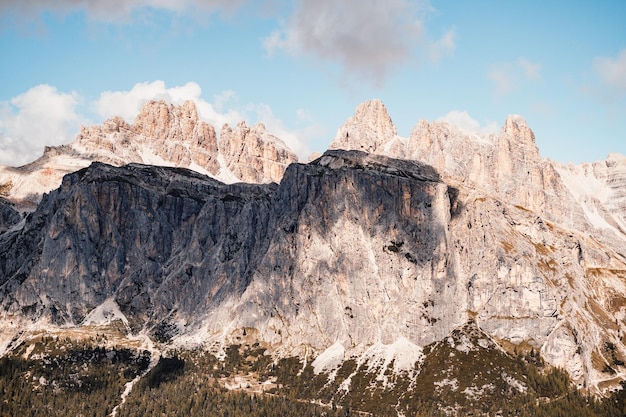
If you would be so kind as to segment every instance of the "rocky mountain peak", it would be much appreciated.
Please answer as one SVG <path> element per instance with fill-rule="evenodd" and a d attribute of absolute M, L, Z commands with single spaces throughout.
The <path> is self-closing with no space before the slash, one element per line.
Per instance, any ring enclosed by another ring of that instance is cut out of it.
<path fill-rule="evenodd" d="M 527 124 L 525 119 L 521 116 L 517 115 L 509 115 L 506 119 L 501 132 L 501 136 L 506 136 L 526 145 L 532 145 L 533 148 L 536 148 L 535 143 L 535 137 L 534 133 Z"/>
<path fill-rule="evenodd" d="M 0 185 L 11 184 L 10 191 L 4 194 L 6 198 L 32 209 L 43 193 L 52 190 L 60 184 L 62 176 L 87 166 L 95 160 L 118 166 L 134 163 L 188 168 L 229 183 L 242 181 L 258 183 L 277 182 L 281 179 L 286 166 L 297 161 L 297 156 L 279 139 L 267 132 L 264 124 L 258 124 L 250 128 L 243 120 L 233 129 L 225 125 L 219 147 L 215 127 L 200 119 L 195 103 L 189 100 L 182 105 L 174 105 L 161 101 L 147 101 L 132 124 L 117 116 L 104 121 L 101 125 L 83 126 L 72 144 L 48 148 L 40 159 L 20 169 L 0 167 Z"/>
<path fill-rule="evenodd" d="M 433 166 L 445 180 L 453 184 L 462 185 L 530 210 L 551 221 L 558 222 L 564 226 L 593 232 L 599 239 L 626 250 L 623 208 L 626 204 L 626 192 L 622 191 L 626 171 L 618 156 L 612 156 L 605 161 L 573 167 L 565 167 L 541 157 L 535 141 L 535 135 L 524 118 L 518 115 L 512 115 L 507 117 L 499 134 L 487 134 L 466 131 L 446 122 L 419 120 L 408 139 L 398 136 L 382 103 L 378 99 L 360 104 L 354 114 L 339 130 L 331 149 L 354 149 L 401 159 L 420 161 Z M 389 124 L 376 122 L 389 119 Z"/>
<path fill-rule="evenodd" d="M 380 147 L 397 136 L 397 130 L 385 106 L 381 100 L 374 99 L 365 102 L 358 105 L 353 116 L 346 121 L 343 126 L 339 128 L 334 140 L 330 147 L 332 149 L 361 150 L 370 153 L 380 153 Z"/>
<path fill-rule="evenodd" d="M 260 183 L 279 182 L 286 168 L 290 164 L 298 161 L 297 155 L 289 149 L 282 140 L 269 133 L 263 124 L 259 123 L 250 128 L 243 120 L 233 129 L 226 123 L 222 128 L 219 141 L 220 151 L 224 158 L 228 169 L 238 178 L 245 178 L 247 182 Z"/>

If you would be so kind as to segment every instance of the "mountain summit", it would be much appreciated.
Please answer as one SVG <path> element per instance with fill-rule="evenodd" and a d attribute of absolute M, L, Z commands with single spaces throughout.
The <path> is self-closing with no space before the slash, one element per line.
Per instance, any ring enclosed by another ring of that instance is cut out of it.
<path fill-rule="evenodd" d="M 40 199 L 41 194 L 60 186 L 62 176 L 88 166 L 93 160 L 119 166 L 131 163 L 137 163 L 188 168 L 228 183 L 239 181 L 261 183 L 280 181 L 286 166 L 297 161 L 297 156 L 278 138 L 270 134 L 261 123 L 249 129 L 242 121 L 234 130 L 227 125 L 222 127 L 222 137 L 218 140 L 214 127 L 199 119 L 195 104 L 189 101 L 180 106 L 168 104 L 163 101 L 149 101 L 143 107 L 133 124 L 129 124 L 119 117 L 108 119 L 101 125 L 83 127 L 73 143 L 56 147 L 46 147 L 43 157 L 21 168 L 0 167 L 0 188 L 4 197 L 16 203 L 32 207 Z"/>
<path fill-rule="evenodd" d="M 17 224 L 8 202 L 0 201 L 5 229 L 0 235 L 0 351 L 12 351 L 41 329 L 104 329 L 114 321 L 122 323 L 127 338 L 147 337 L 162 350 L 200 348 L 224 357 L 232 346 L 261 346 L 277 361 L 299 357 L 297 376 L 326 378 L 319 388 L 337 385 L 337 390 L 377 392 L 403 387 L 403 399 L 413 389 L 455 393 L 457 406 L 491 394 L 495 399 L 528 392 L 536 381 L 520 372 L 519 351 L 564 370 L 578 388 L 601 394 L 626 378 L 625 316 L 626 296 L 625 158 L 619 154 L 591 165 L 563 166 L 541 158 L 531 130 L 520 116 L 510 116 L 498 135 L 478 135 L 442 122 L 419 121 L 409 138 L 399 137 L 382 102 L 364 102 L 340 129 L 331 149 L 308 164 L 294 163 L 283 169 L 292 154 L 260 126 L 223 127 L 219 141 L 210 127 L 198 121 L 192 105 L 176 107 L 151 102 L 132 126 L 114 118 L 100 127 L 83 129 L 75 144 L 51 151 L 31 168 L 47 165 L 55 154 L 87 159 L 88 151 L 120 164 L 120 156 L 155 161 L 157 157 L 214 173 L 253 178 L 256 184 L 226 183 L 185 168 L 131 164 L 119 166 L 97 162 L 65 176 L 60 187 L 44 195 L 34 211 Z M 492 367 L 466 376 L 458 369 L 474 369 L 460 357 Z M 358 373 L 366 369 L 372 379 L 364 389 Z"/>

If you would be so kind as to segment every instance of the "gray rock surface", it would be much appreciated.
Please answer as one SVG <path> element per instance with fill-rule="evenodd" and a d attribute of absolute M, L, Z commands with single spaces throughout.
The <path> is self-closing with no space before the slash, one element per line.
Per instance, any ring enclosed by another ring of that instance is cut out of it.
<path fill-rule="evenodd" d="M 0 233 L 6 231 L 20 222 L 22 218 L 19 212 L 17 211 L 12 203 L 1 197 L 0 198 Z"/>
<path fill-rule="evenodd" d="M 618 358 L 626 357 L 622 339 L 626 317 L 626 259 L 615 250 L 586 233 L 558 225 L 525 208 L 469 188 L 449 186 L 435 169 L 421 163 L 359 152 L 331 150 L 309 164 L 291 164 L 279 185 L 225 184 L 185 169 L 131 165 L 119 168 L 99 163 L 65 177 L 61 187 L 46 196 L 20 229 L 0 234 L 0 301 L 2 320 L 24 317 L 43 323 L 77 326 L 102 305 L 116 303 L 134 333 L 145 330 L 160 341 L 174 338 L 175 345 L 237 343 L 244 337 L 264 343 L 274 354 L 354 357 L 383 362 L 395 358 L 396 367 L 413 366 L 424 346 L 442 339 L 471 320 L 497 342 L 537 348 L 550 363 L 564 367 L 581 387 L 603 387 L 617 377 L 601 371 L 612 359 L 603 347 L 611 342 Z"/>
<path fill-rule="evenodd" d="M 88 313 L 112 296 L 136 329 L 161 323 L 175 311 L 192 318 L 199 309 L 205 309 L 225 294 L 241 292 L 245 287 L 259 255 L 259 248 L 268 233 L 269 195 L 276 185 L 224 184 L 188 170 L 134 165 L 118 168 L 96 162 L 89 167 L 65 177 L 61 187 L 44 197 L 37 210 L 29 216 L 23 229 L 2 235 L 0 242 L 4 255 L 0 260 L 1 305 L 7 314 L 26 313 L 34 318 L 47 315 L 56 324 L 80 324 Z"/>

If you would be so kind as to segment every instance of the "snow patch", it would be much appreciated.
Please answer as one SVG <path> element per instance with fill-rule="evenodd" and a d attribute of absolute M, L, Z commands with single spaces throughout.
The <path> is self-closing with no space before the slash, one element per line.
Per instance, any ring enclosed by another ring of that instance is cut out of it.
<path fill-rule="evenodd" d="M 487 393 L 493 392 L 496 387 L 492 384 L 485 384 L 479 388 L 475 386 L 465 388 L 462 392 L 466 395 L 467 398 L 474 399 L 478 399 Z"/>
<path fill-rule="evenodd" d="M 434 382 L 434 385 L 439 389 L 441 389 L 446 386 L 449 386 L 452 391 L 457 391 L 458 389 L 458 381 L 456 378 L 450 379 L 445 378 L 447 379 L 445 379 L 441 381 Z"/>
<path fill-rule="evenodd" d="M 527 386 L 522 382 L 509 375 L 505 372 L 502 372 L 501 377 L 502 375 L 503 380 L 510 386 L 518 391 L 518 392 L 525 393 L 527 392 Z"/>
<path fill-rule="evenodd" d="M 393 369 L 394 373 L 398 373 L 402 371 L 410 371 L 414 369 L 416 363 L 421 361 L 423 357 L 423 352 L 422 348 L 414 344 L 405 338 L 401 337 L 393 343 L 388 345 L 380 343 L 376 343 L 365 352 L 361 358 L 361 363 L 368 362 L 368 372 L 380 366 L 381 375 L 393 361 Z"/>
<path fill-rule="evenodd" d="M 161 156 L 157 155 L 149 149 L 145 147 L 140 147 L 138 152 L 143 164 L 149 165 L 160 166 L 176 166 L 173 163 L 162 158 Z"/>
<path fill-rule="evenodd" d="M 224 157 L 221 153 L 218 153 L 217 158 L 220 168 L 218 173 L 215 178 L 227 184 L 237 183 L 241 181 L 228 167 L 227 163 Z"/>
<path fill-rule="evenodd" d="M 463 334 L 460 338 L 459 342 L 460 343 L 455 346 L 455 349 L 461 352 L 468 353 L 471 351 L 476 350 L 476 346 L 472 343 L 470 339 L 467 335 Z"/>
<path fill-rule="evenodd" d="M 312 363 L 314 369 L 314 373 L 317 375 L 324 372 L 332 371 L 340 366 L 344 359 L 345 353 L 345 349 L 341 343 L 336 342 L 319 355 Z"/>
<path fill-rule="evenodd" d="M 584 201 L 581 205 L 587 219 L 596 229 L 602 229 L 617 230 L 613 226 L 609 224 L 606 220 L 598 211 L 596 205 L 585 204 Z"/>
<path fill-rule="evenodd" d="M 113 297 L 111 297 L 90 312 L 86 317 L 82 324 L 85 325 L 101 325 L 108 324 L 116 320 L 121 320 L 125 326 L 128 326 L 128 320 L 119 308 Z"/>
<path fill-rule="evenodd" d="M 612 190 L 603 182 L 597 178 L 591 173 L 584 172 L 583 166 L 573 166 L 571 165 L 566 168 L 557 164 L 555 167 L 565 185 L 570 191 L 577 201 L 580 201 L 583 197 L 591 196 L 598 199 L 604 203 L 612 192 Z"/>

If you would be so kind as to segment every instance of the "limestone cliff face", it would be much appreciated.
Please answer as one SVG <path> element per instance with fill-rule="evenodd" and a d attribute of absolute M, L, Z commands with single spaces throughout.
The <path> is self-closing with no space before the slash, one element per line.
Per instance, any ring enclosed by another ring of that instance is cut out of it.
<path fill-rule="evenodd" d="M 152 101 L 145 104 L 131 126 L 118 116 L 108 120 L 101 125 L 82 128 L 73 145 L 74 148 L 82 150 L 87 154 L 93 153 L 94 159 L 109 159 L 104 161 L 118 165 L 131 162 L 156 163 L 161 159 L 164 164 L 186 167 L 196 166 L 210 175 L 216 176 L 219 172 L 217 140 L 214 127 L 198 119 L 195 103 L 189 101 L 181 106 L 169 105 L 162 101 Z"/>
<path fill-rule="evenodd" d="M 555 164 L 556 169 L 573 196 L 575 201 L 582 206 L 586 216 L 594 221 L 595 227 L 602 230 L 608 235 L 619 233 L 626 233 L 626 156 L 618 154 L 610 154 L 607 160 L 581 164 L 577 166 L 572 164 L 567 165 Z"/>
<path fill-rule="evenodd" d="M 541 158 L 531 130 L 519 116 L 508 117 L 500 134 L 482 137 L 444 123 L 420 121 L 409 138 L 399 138 L 382 102 L 361 105 L 354 117 L 339 130 L 334 146 L 353 150 L 331 150 L 307 164 L 276 163 L 292 157 L 262 126 L 224 127 L 218 141 L 212 129 L 196 121 L 191 107 L 173 108 L 156 102 L 131 125 L 116 118 L 80 137 L 79 145 L 48 149 L 45 153 L 69 170 L 76 161 L 87 161 L 94 155 L 130 155 L 153 160 L 157 157 L 146 145 L 134 149 L 132 144 L 156 135 L 163 158 L 197 164 L 196 155 L 207 155 L 207 172 L 215 160 L 220 173 L 273 184 L 224 183 L 187 169 L 133 164 L 122 167 L 96 163 L 64 177 L 61 187 L 44 196 L 36 210 L 16 225 L 15 207 L 0 200 L 0 349 L 4 349 L 25 322 L 34 329 L 50 324 L 80 326 L 104 306 L 119 307 L 133 335 L 140 331 L 179 347 L 191 342 L 211 347 L 248 340 L 258 341 L 277 355 L 321 356 L 320 366 L 348 359 L 394 361 L 394 369 L 414 368 L 424 347 L 470 325 L 486 334 L 490 345 L 533 347 L 550 363 L 565 368 L 581 388 L 602 389 L 626 377 L 626 347 L 622 341 L 626 323 L 626 266 L 625 209 L 626 160 L 619 154 L 593 164 L 563 166 Z M 44 172 L 50 159 L 37 161 L 29 168 Z M 4 194 L 20 184 L 10 181 L 0 184 Z M 178 148 L 177 135 L 195 139 Z"/>
<path fill-rule="evenodd" d="M 596 388 L 616 377 L 602 372 L 605 366 L 626 358 L 626 349 L 621 339 L 626 317 L 626 258 L 588 234 L 553 223 L 526 208 L 469 188 L 448 185 L 436 170 L 425 164 L 355 151 L 330 151 L 308 164 L 291 164 L 279 185 L 224 184 L 188 170 L 137 165 L 119 168 L 98 163 L 65 177 L 61 188 L 45 196 L 37 210 L 27 218 L 23 227 L 0 234 L 0 317 L 7 323 L 24 316 L 30 321 L 78 326 L 102 305 L 117 305 L 134 333 L 143 330 L 162 341 L 174 336 L 176 343 L 236 343 L 244 337 L 264 343 L 275 355 L 338 355 L 336 359 L 394 357 L 398 367 L 415 365 L 425 345 L 442 340 L 471 321 L 499 343 L 535 347 L 551 363 L 564 367 L 581 387 Z M 618 376 L 625 376 L 625 368 L 614 366 Z"/>
<path fill-rule="evenodd" d="M 355 110 L 355 114 L 346 121 L 343 126 L 338 129 L 335 139 L 328 149 L 334 149 L 357 150 L 369 153 L 384 153 L 389 144 L 394 141 L 397 136 L 397 130 L 382 101 L 378 100 L 370 100 L 359 105 Z"/>
<path fill-rule="evenodd" d="M 20 222 L 21 218 L 19 212 L 15 210 L 14 206 L 8 201 L 1 197 L 0 198 L 0 233 L 1 233 L 9 229 L 13 226 Z"/>
<path fill-rule="evenodd" d="M 464 287 L 455 274 L 450 257 L 449 222 L 456 204 L 456 191 L 440 181 L 437 173 L 430 167 L 357 152 L 330 151 L 309 165 L 291 165 L 273 200 L 277 218 L 267 255 L 263 259 L 233 318 L 237 327 L 257 328 L 261 338 L 286 351 L 307 345 L 318 352 L 338 342 L 346 349 L 361 353 L 372 345 L 390 345 L 402 337 L 416 346 L 423 346 L 441 338 L 466 320 Z"/>
<path fill-rule="evenodd" d="M 184 317 L 191 318 L 225 295 L 240 292 L 247 284 L 268 232 L 269 194 L 275 186 L 237 184 L 229 186 L 187 170 L 130 165 L 121 169 L 95 162 L 90 167 L 66 176 L 60 188 L 45 196 L 38 208 L 27 220 L 23 229 L 0 236 L 3 256 L 0 260 L 0 304 L 5 315 L 25 313 L 34 319 L 45 317 L 57 324 L 80 324 L 89 312 L 112 297 L 136 329 L 157 325 L 176 311 Z"/>
<path fill-rule="evenodd" d="M 214 127 L 199 119 L 195 105 L 191 100 L 179 107 L 160 101 L 146 102 L 133 124 L 129 124 L 119 117 L 114 117 L 99 125 L 83 127 L 72 144 L 47 148 L 41 158 L 23 167 L 0 167 L 0 191 L 7 190 L 4 194 L 7 199 L 32 209 L 40 199 L 42 194 L 59 186 L 63 176 L 87 166 L 95 160 L 118 166 L 134 163 L 188 168 L 229 183 L 240 181 L 258 183 L 279 182 L 288 163 L 297 162 L 297 156 L 279 139 L 268 133 L 262 124 L 249 128 L 242 122 L 234 131 L 226 127 L 219 142 Z"/>

